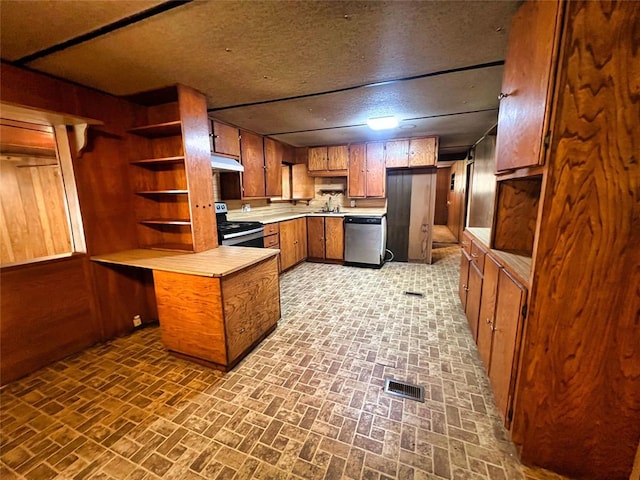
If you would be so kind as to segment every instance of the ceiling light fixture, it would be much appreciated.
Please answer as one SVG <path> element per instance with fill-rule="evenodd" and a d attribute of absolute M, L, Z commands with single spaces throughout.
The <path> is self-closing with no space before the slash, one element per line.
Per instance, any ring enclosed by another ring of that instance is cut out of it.
<path fill-rule="evenodd" d="M 380 117 L 372 118 L 367 119 L 367 123 L 369 127 L 373 130 L 383 130 L 396 128 L 398 125 L 398 120 L 393 116 L 388 116 L 384 117 Z"/>

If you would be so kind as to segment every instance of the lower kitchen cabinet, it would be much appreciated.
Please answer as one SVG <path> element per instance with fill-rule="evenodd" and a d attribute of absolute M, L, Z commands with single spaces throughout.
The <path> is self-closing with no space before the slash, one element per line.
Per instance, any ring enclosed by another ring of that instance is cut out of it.
<path fill-rule="evenodd" d="M 472 261 L 470 265 L 468 277 L 468 288 L 465 312 L 467 319 L 474 341 L 477 341 L 478 329 L 478 324 L 481 302 L 481 294 L 483 286 L 483 277 L 481 272 Z"/>
<path fill-rule="evenodd" d="M 497 294 L 494 317 L 489 377 L 498 409 L 505 420 L 505 424 L 508 429 L 512 420 L 510 412 L 512 406 L 520 347 L 523 314 L 527 293 L 525 288 L 521 285 L 504 269 L 500 269 L 499 273 Z"/>
<path fill-rule="evenodd" d="M 471 257 L 464 248 L 461 251 L 461 262 L 460 267 L 459 288 L 458 290 L 463 310 L 466 312 L 467 301 L 469 288 L 468 287 L 470 266 L 471 262 Z"/>
<path fill-rule="evenodd" d="M 284 271 L 303 260 L 307 257 L 307 225 L 305 217 L 297 219 L 280 222 L 279 228 L 280 230 L 280 246 L 281 270 Z"/>
<path fill-rule="evenodd" d="M 316 216 L 318 217 L 307 217 L 308 251 L 308 257 L 313 260 L 318 261 L 342 261 L 344 258 L 344 221 L 343 217 Z"/>
<path fill-rule="evenodd" d="M 479 317 L 477 337 L 476 341 L 479 353 L 487 371 L 489 371 L 491 359 L 491 352 L 493 337 L 498 280 L 501 266 L 491 257 L 487 256 L 485 260 L 484 274 Z"/>

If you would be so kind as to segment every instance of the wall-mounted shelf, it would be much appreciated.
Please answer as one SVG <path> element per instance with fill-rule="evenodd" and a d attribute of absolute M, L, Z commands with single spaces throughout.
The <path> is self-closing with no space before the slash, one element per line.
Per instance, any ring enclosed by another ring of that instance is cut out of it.
<path fill-rule="evenodd" d="M 335 188 L 333 189 L 320 189 L 317 191 L 321 194 L 344 194 L 345 192 L 345 190 L 341 188 L 337 189 Z"/>
<path fill-rule="evenodd" d="M 133 128 L 128 130 L 129 133 L 149 138 L 155 138 L 179 135 L 182 133 L 182 122 L 179 120 L 156 124 L 148 125 Z"/>
<path fill-rule="evenodd" d="M 188 219 L 147 219 L 139 221 L 139 223 L 147 225 L 163 225 L 184 226 L 190 226 L 192 222 Z"/>
<path fill-rule="evenodd" d="M 172 157 L 154 158 L 131 161 L 130 164 L 139 166 L 144 167 L 152 167 L 158 165 L 169 164 L 180 163 L 184 162 L 185 156 L 174 156 Z"/>
<path fill-rule="evenodd" d="M 135 193 L 138 195 L 145 196 L 168 195 L 185 195 L 189 193 L 188 190 L 182 190 L 174 189 L 172 190 L 159 190 L 139 191 Z"/>

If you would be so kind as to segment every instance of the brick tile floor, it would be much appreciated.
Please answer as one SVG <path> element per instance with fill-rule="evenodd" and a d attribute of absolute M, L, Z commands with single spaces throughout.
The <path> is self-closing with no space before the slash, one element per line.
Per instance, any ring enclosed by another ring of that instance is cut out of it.
<path fill-rule="evenodd" d="M 459 248 L 436 249 L 434 266 L 391 263 L 379 270 L 306 263 L 281 276 L 282 319 L 276 331 L 227 375 L 174 357 L 163 348 L 158 327 L 150 327 L 60 361 L 1 389 L 0 477 L 36 479 L 292 479 L 427 479 L 554 480 L 564 478 L 546 472 L 528 469 L 520 464 L 496 411 L 492 395 L 457 296 Z M 423 385 L 426 393 L 424 403 L 398 398 L 382 392 L 385 377 Z M 424 297 L 404 295 L 407 290 L 424 293 Z"/>

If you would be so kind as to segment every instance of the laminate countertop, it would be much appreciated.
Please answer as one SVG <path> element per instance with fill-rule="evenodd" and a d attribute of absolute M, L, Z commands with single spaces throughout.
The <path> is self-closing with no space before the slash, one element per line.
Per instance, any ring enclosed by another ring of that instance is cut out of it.
<path fill-rule="evenodd" d="M 241 213 L 243 214 L 228 214 L 229 221 L 242 220 L 247 220 L 258 221 L 265 224 L 275 223 L 300 218 L 319 216 L 337 217 L 342 218 L 346 216 L 354 216 L 381 217 L 386 215 L 386 210 L 377 208 L 359 208 L 355 209 L 344 209 L 339 213 L 334 213 L 314 211 L 300 212 L 285 212 L 273 214 L 266 214 L 257 212 L 254 214 Z"/>
<path fill-rule="evenodd" d="M 101 255 L 92 256 L 91 260 L 102 263 L 127 266 L 207 277 L 223 277 L 245 269 L 264 260 L 277 255 L 280 250 L 276 249 L 225 246 L 221 246 L 217 248 L 197 253 L 186 253 L 145 249 L 136 249 Z"/>

